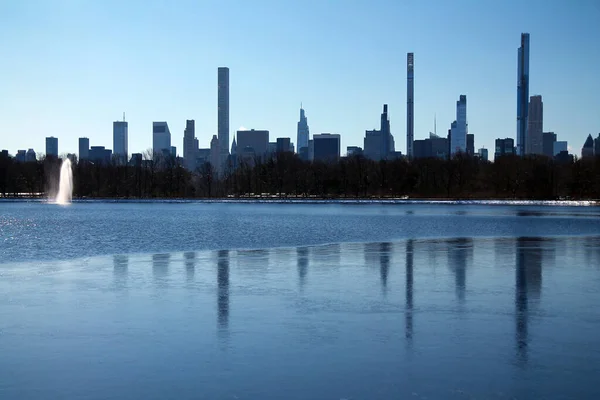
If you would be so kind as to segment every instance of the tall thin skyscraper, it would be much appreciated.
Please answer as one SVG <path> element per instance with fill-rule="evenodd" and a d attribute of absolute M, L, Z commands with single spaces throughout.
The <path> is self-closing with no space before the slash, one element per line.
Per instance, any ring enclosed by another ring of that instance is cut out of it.
<path fill-rule="evenodd" d="M 195 136 L 195 120 L 186 120 L 186 127 L 184 131 L 183 146 L 183 154 L 185 165 L 188 170 L 193 171 L 196 169 L 196 163 L 198 148 L 197 140 Z"/>
<path fill-rule="evenodd" d="M 518 72 L 517 115 L 517 155 L 522 155 L 526 154 L 526 150 L 528 119 L 529 83 L 529 56 L 530 38 L 529 33 L 521 33 L 521 46 L 518 50 Z"/>
<path fill-rule="evenodd" d="M 467 124 L 467 102 L 466 95 L 460 95 L 459 101 L 456 104 L 456 121 L 452 124 L 451 139 L 451 157 L 461 152 L 466 154 L 467 148 L 467 135 L 468 131 Z"/>
<path fill-rule="evenodd" d="M 414 85 L 413 81 L 414 75 L 414 53 L 407 53 L 407 155 L 409 159 L 413 158 L 414 129 Z"/>
<path fill-rule="evenodd" d="M 309 133 L 309 127 L 307 121 L 307 117 L 305 116 L 305 112 L 301 104 L 300 113 L 300 119 L 297 125 L 297 151 L 299 155 L 303 147 L 308 149 Z"/>
<path fill-rule="evenodd" d="M 217 129 L 219 146 L 221 153 L 226 157 L 229 153 L 229 147 L 230 143 L 229 138 L 229 67 L 219 67 L 218 70 L 218 131 Z"/>
<path fill-rule="evenodd" d="M 154 155 L 162 156 L 169 155 L 171 151 L 171 136 L 170 131 L 166 122 L 153 122 L 153 151 Z"/>
<path fill-rule="evenodd" d="M 391 141 L 390 122 L 388 116 L 388 105 L 384 103 L 383 108 L 383 112 L 381 115 L 381 123 L 380 127 L 381 133 L 381 159 L 388 159 L 390 155 L 391 149 Z"/>
<path fill-rule="evenodd" d="M 90 145 L 89 138 L 83 137 L 79 139 L 79 153 L 78 151 L 79 160 L 88 160 L 89 158 L 89 151 Z"/>
<path fill-rule="evenodd" d="M 544 153 L 543 138 L 543 105 L 542 96 L 538 95 L 530 97 L 528 113 L 528 125 L 526 137 L 526 154 L 533 154 L 540 155 Z"/>
<path fill-rule="evenodd" d="M 115 155 L 118 163 L 122 165 L 127 163 L 128 155 L 128 122 L 124 121 L 117 121 L 113 122 L 113 155 Z"/>

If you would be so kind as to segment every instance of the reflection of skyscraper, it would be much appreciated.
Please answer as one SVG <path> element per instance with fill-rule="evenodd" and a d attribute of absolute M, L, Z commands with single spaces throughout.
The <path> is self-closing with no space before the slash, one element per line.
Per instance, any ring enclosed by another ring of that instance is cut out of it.
<path fill-rule="evenodd" d="M 113 274 L 115 282 L 117 288 L 122 289 L 126 287 L 126 283 L 128 271 L 128 256 L 124 255 L 113 255 Z"/>
<path fill-rule="evenodd" d="M 299 279 L 299 283 L 301 288 L 303 288 L 305 283 L 307 273 L 309 260 L 308 258 L 309 254 L 309 249 L 306 247 L 299 247 L 296 249 L 297 255 L 297 264 Z"/>
<path fill-rule="evenodd" d="M 186 271 L 186 278 L 188 282 L 193 281 L 195 272 L 196 254 L 195 252 L 185 252 L 184 255 Z"/>
<path fill-rule="evenodd" d="M 527 362 L 528 354 L 527 350 L 528 344 L 528 321 L 530 304 L 529 303 L 532 297 L 539 299 L 541 289 L 542 267 L 542 249 L 540 245 L 544 239 L 534 238 L 518 238 L 516 244 L 516 278 L 515 301 L 516 332 L 517 354 L 519 361 L 524 363 Z"/>
<path fill-rule="evenodd" d="M 449 265 L 455 275 L 455 287 L 457 297 L 460 303 L 465 301 L 466 281 L 466 268 L 468 259 L 472 257 L 472 240 L 467 238 L 459 238 L 448 242 L 450 247 L 448 251 Z"/>
<path fill-rule="evenodd" d="M 218 269 L 217 273 L 218 291 L 218 300 L 217 304 L 218 308 L 218 326 L 220 330 L 227 330 L 228 326 L 229 312 L 229 250 L 222 250 L 218 252 Z"/>
<path fill-rule="evenodd" d="M 391 248 L 391 243 L 380 243 L 379 246 L 380 268 L 380 272 L 382 288 L 382 292 L 385 294 L 387 287 L 387 281 L 389 269 Z"/>
<path fill-rule="evenodd" d="M 163 286 L 166 285 L 166 281 L 168 276 L 168 269 L 170 261 L 170 254 L 166 253 L 167 254 L 156 254 L 152 255 L 153 267 L 153 274 L 155 281 Z"/>
<path fill-rule="evenodd" d="M 414 257 L 413 240 L 408 240 L 406 243 L 406 284 L 405 291 L 406 295 L 405 316 L 405 335 L 407 339 L 411 340 L 413 335 L 413 267 Z"/>

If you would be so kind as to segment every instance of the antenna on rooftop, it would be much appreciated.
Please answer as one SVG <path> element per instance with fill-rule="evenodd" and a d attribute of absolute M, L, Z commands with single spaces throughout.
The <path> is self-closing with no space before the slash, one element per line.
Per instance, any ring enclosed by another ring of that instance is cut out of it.
<path fill-rule="evenodd" d="M 123 112 L 123 122 L 125 122 L 125 112 Z"/>
<path fill-rule="evenodd" d="M 436 125 L 436 115 L 434 112 L 434 134 L 438 135 L 437 134 Z"/>

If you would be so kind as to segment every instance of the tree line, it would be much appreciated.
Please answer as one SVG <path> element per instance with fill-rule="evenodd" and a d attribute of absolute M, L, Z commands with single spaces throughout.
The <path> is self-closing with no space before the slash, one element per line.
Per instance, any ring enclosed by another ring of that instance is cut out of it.
<path fill-rule="evenodd" d="M 231 164 L 218 175 L 208 162 L 193 171 L 188 171 L 180 158 L 153 160 L 150 155 L 136 165 L 105 164 L 74 161 L 73 166 L 74 198 L 128 198 L 141 199 L 164 198 L 239 198 L 263 196 L 285 198 L 400 198 L 500 199 L 600 199 L 600 157 L 579 159 L 564 164 L 542 156 L 504 156 L 490 162 L 461 154 L 449 160 L 436 158 L 418 159 L 410 161 L 403 159 L 375 161 L 359 156 L 347 157 L 333 163 L 303 161 L 293 153 L 285 152 L 276 154 L 265 160 L 242 161 L 234 168 Z M 45 157 L 35 162 L 18 162 L 13 158 L 0 155 L 0 193 L 3 197 L 20 196 L 50 196 L 57 189 L 61 160 L 53 157 Z"/>

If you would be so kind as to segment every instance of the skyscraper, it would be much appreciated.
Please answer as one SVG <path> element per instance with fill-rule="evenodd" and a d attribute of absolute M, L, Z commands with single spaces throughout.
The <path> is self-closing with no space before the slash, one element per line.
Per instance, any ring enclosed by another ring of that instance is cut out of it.
<path fill-rule="evenodd" d="M 183 154 L 185 165 L 188 170 L 193 171 L 196 169 L 196 163 L 198 148 L 197 140 L 195 136 L 195 120 L 186 120 L 186 127 L 184 131 L 183 146 Z"/>
<path fill-rule="evenodd" d="M 127 163 L 128 157 L 128 122 L 124 121 L 113 121 L 113 155 L 115 155 L 118 163 L 123 165 Z"/>
<path fill-rule="evenodd" d="M 594 156 L 594 140 L 591 134 L 589 134 L 582 148 L 581 154 L 582 158 L 590 158 Z"/>
<path fill-rule="evenodd" d="M 466 140 L 467 146 L 466 151 L 469 156 L 474 156 L 475 154 L 474 135 L 472 134 L 467 134 L 466 136 Z"/>
<path fill-rule="evenodd" d="M 525 154 L 535 154 L 539 155 L 543 154 L 543 107 L 542 96 L 538 95 L 530 96 L 530 100 L 528 108 L 528 120 L 526 138 L 526 150 Z"/>
<path fill-rule="evenodd" d="M 58 138 L 52 137 L 46 137 L 46 154 L 47 158 L 49 156 L 58 157 Z"/>
<path fill-rule="evenodd" d="M 314 160 L 334 162 L 338 161 L 340 157 L 340 149 L 341 139 L 339 134 L 321 133 L 323 134 L 313 135 L 314 151 Z"/>
<path fill-rule="evenodd" d="M 170 154 L 171 150 L 171 135 L 168 126 L 167 122 L 153 122 L 153 151 L 154 155 L 161 155 Z"/>
<path fill-rule="evenodd" d="M 391 151 L 391 141 L 390 122 L 388 116 L 388 105 L 384 103 L 383 108 L 383 112 L 381 115 L 381 121 L 380 125 L 381 135 L 381 153 L 382 159 L 388 159 Z"/>
<path fill-rule="evenodd" d="M 229 67 L 218 67 L 218 129 L 217 131 L 220 150 L 222 154 L 221 162 L 224 162 L 229 152 L 230 141 L 229 140 Z"/>
<path fill-rule="evenodd" d="M 89 150 L 90 146 L 89 139 L 85 137 L 81 137 L 83 138 L 79 138 L 79 150 L 78 157 L 79 155 L 79 160 L 88 160 L 89 158 Z"/>
<path fill-rule="evenodd" d="M 409 159 L 413 159 L 414 124 L 414 85 L 413 81 L 414 77 L 414 53 L 407 53 L 407 155 Z"/>
<path fill-rule="evenodd" d="M 557 140 L 557 135 L 553 132 L 543 132 L 542 138 L 543 146 L 543 153 L 546 157 L 553 158 L 554 156 L 553 147 L 554 149 L 554 144 Z"/>
<path fill-rule="evenodd" d="M 212 165 L 212 170 L 214 174 L 218 174 L 220 167 L 222 150 L 221 152 L 220 148 L 220 144 L 217 135 L 213 135 L 213 137 L 210 143 L 210 162 Z"/>
<path fill-rule="evenodd" d="M 467 102 L 466 95 L 460 95 L 460 97 L 456 104 L 456 121 L 452 124 L 451 135 L 451 157 L 460 152 L 466 153 L 467 149 L 467 135 L 468 131 L 467 124 Z"/>
<path fill-rule="evenodd" d="M 526 154 L 526 142 L 528 122 L 528 118 L 529 82 L 529 54 L 530 40 L 529 33 L 521 33 L 521 46 L 518 50 L 518 75 L 517 98 L 517 155 L 522 155 Z"/>
<path fill-rule="evenodd" d="M 301 104 L 300 113 L 300 119 L 297 125 L 297 151 L 299 155 L 304 147 L 308 148 L 309 134 L 309 127 L 307 121 L 307 117 L 305 116 L 305 112 Z"/>

